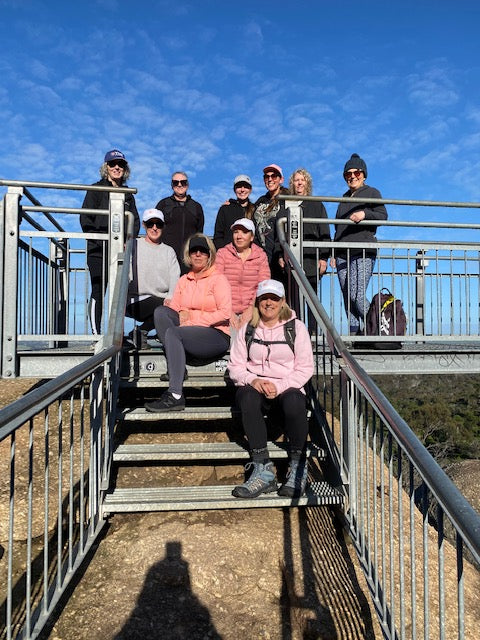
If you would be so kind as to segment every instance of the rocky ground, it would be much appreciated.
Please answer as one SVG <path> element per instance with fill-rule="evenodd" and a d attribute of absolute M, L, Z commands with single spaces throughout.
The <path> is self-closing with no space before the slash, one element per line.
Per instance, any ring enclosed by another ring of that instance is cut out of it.
<path fill-rule="evenodd" d="M 168 640 L 221 638 L 225 640 L 276 639 L 287 640 L 367 640 L 382 637 L 373 609 L 367 599 L 367 590 L 352 548 L 342 526 L 340 513 L 324 508 L 302 509 L 258 509 L 116 515 L 111 518 L 69 596 L 59 607 L 42 637 L 57 640 L 79 640 L 97 638 L 108 640 L 164 639 Z M 478 502 L 479 461 L 468 461 L 451 470 L 458 477 L 461 490 Z M 32 386 L 33 381 L 10 381 L 1 386 L 0 403 L 6 404 Z"/>

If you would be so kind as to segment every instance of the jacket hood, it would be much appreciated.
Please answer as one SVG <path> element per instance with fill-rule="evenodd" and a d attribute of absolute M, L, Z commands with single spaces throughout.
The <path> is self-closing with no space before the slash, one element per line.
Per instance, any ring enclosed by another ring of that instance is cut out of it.
<path fill-rule="evenodd" d="M 198 274 L 195 274 L 192 270 L 187 273 L 186 276 L 189 280 L 198 280 L 206 278 L 213 274 L 216 270 L 215 264 L 214 266 L 213 264 L 210 268 Z"/>

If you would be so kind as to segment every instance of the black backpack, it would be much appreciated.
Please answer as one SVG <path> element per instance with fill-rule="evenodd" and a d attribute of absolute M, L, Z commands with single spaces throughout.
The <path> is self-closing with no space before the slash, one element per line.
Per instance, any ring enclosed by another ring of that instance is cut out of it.
<path fill-rule="evenodd" d="M 268 346 L 272 344 L 288 344 L 293 353 L 296 333 L 295 326 L 295 319 L 293 318 L 283 324 L 285 341 L 266 341 L 256 338 L 255 337 L 255 327 L 249 323 L 247 325 L 245 334 L 245 338 L 247 349 L 247 360 L 250 360 L 250 348 L 252 343 L 262 344 Z"/>
<path fill-rule="evenodd" d="M 396 299 L 390 291 L 386 288 L 382 288 L 373 298 L 366 316 L 365 327 L 365 333 L 369 336 L 401 336 L 406 334 L 407 319 L 401 299 Z M 382 349 L 398 349 L 402 347 L 400 342 L 373 343 L 373 348 Z"/>

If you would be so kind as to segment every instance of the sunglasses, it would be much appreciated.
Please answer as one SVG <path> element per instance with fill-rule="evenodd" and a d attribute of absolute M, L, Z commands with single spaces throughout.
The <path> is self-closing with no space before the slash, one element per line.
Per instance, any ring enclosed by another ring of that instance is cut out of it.
<path fill-rule="evenodd" d="M 265 173 L 264 176 L 264 180 L 270 179 L 274 179 L 282 177 L 277 173 Z"/>
<path fill-rule="evenodd" d="M 125 161 L 121 160 L 112 160 L 107 162 L 107 165 L 112 168 L 117 166 L 123 169 L 125 169 L 127 165 L 127 164 Z"/>
<path fill-rule="evenodd" d="M 356 178 L 360 178 L 363 172 L 359 170 L 351 170 L 353 171 L 348 171 L 344 173 L 344 179 L 347 180 L 354 177 Z"/>
<path fill-rule="evenodd" d="M 234 189 L 243 188 L 252 189 L 251 185 L 245 182 L 241 182 L 236 184 L 235 185 Z"/>
<path fill-rule="evenodd" d="M 144 223 L 147 228 L 152 228 L 155 226 L 159 229 L 163 228 L 164 224 L 161 220 L 155 219 L 150 219 Z"/>
<path fill-rule="evenodd" d="M 209 255 L 209 251 L 206 249 L 202 247 L 195 247 L 189 250 L 189 252 L 190 255 L 200 253 L 204 255 Z"/>
<path fill-rule="evenodd" d="M 171 184 L 173 185 L 171 186 L 182 186 L 184 187 L 188 185 L 188 180 L 184 179 L 180 180 L 172 180 Z"/>

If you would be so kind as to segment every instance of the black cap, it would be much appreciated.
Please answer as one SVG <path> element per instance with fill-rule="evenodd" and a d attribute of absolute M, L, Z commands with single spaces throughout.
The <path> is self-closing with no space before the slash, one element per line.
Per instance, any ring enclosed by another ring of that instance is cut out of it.
<path fill-rule="evenodd" d="M 204 236 L 199 236 L 197 237 L 192 237 L 189 242 L 189 253 L 196 249 L 200 249 L 204 251 L 210 255 L 210 249 L 206 239 Z"/>
<path fill-rule="evenodd" d="M 357 153 L 353 153 L 350 158 L 345 165 L 344 169 L 344 173 L 351 169 L 356 169 L 361 170 L 364 174 L 365 178 L 367 178 L 367 167 L 365 162 Z"/>

